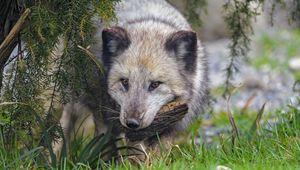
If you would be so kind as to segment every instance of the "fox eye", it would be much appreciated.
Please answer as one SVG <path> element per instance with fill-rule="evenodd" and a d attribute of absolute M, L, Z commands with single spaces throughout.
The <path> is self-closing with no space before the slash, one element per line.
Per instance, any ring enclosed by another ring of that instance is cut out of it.
<path fill-rule="evenodd" d="M 152 91 L 158 87 L 159 87 L 160 83 L 161 84 L 163 83 L 159 81 L 154 81 L 156 82 L 151 82 L 151 83 L 148 89 L 150 91 Z"/>
<path fill-rule="evenodd" d="M 127 90 L 128 90 L 129 84 L 129 80 L 126 78 L 121 78 L 120 80 L 123 87 Z"/>

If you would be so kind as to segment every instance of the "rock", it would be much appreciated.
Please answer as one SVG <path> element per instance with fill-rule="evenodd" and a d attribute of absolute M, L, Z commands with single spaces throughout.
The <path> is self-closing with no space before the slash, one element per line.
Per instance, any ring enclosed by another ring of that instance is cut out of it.
<path fill-rule="evenodd" d="M 293 70 L 300 71 L 300 57 L 294 57 L 296 58 L 291 58 L 289 61 L 289 67 Z"/>
<path fill-rule="evenodd" d="M 216 170 L 233 170 L 230 168 L 222 165 L 218 165 L 216 168 Z"/>

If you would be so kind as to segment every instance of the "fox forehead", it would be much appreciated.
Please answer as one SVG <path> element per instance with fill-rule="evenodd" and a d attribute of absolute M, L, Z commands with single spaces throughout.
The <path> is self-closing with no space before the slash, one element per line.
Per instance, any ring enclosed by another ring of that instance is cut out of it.
<path fill-rule="evenodd" d="M 176 62 L 170 57 L 166 56 L 166 54 L 161 53 L 154 49 L 152 53 L 147 53 L 149 52 L 144 53 L 143 50 L 133 52 L 129 49 L 125 53 L 114 60 L 116 60 L 113 65 L 110 71 L 109 81 L 114 82 L 119 81 L 120 78 L 127 78 L 136 79 L 139 81 L 145 80 L 148 81 L 168 81 L 169 78 L 173 76 L 178 77 L 180 76 L 178 71 L 176 66 Z M 148 48 L 146 51 L 150 51 Z"/>
<path fill-rule="evenodd" d="M 142 74 L 145 78 L 154 79 L 158 79 L 165 78 L 172 75 L 176 76 L 179 74 L 177 69 L 170 69 L 173 68 L 177 68 L 178 63 L 174 57 L 170 57 L 168 53 L 164 48 L 165 39 L 159 38 L 154 40 L 149 36 L 144 36 L 144 39 L 138 38 L 136 37 L 130 40 L 133 42 L 130 45 L 127 50 L 126 50 L 120 55 L 114 58 L 114 63 L 109 74 L 113 77 L 109 77 L 119 79 L 122 77 L 128 77 L 131 75 L 137 75 Z M 110 81 L 115 81 L 114 79 Z"/>

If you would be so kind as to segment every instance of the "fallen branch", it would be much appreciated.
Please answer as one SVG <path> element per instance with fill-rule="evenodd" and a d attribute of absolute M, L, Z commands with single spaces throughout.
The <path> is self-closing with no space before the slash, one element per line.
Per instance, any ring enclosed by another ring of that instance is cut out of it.
<path fill-rule="evenodd" d="M 31 12 L 29 8 L 25 10 L 25 11 L 21 16 L 10 32 L 0 46 L 0 63 L 1 68 L 3 67 L 8 59 L 9 56 L 14 48 L 13 44 L 14 44 L 15 40 L 16 42 L 17 40 L 18 35 L 22 28 L 26 20 L 30 13 Z"/>
<path fill-rule="evenodd" d="M 31 12 L 29 8 L 28 7 L 22 15 L 21 15 L 19 19 L 9 33 L 1 44 L 0 47 L 0 90 L 2 86 L 2 76 L 5 65 L 9 58 L 9 57 L 11 54 L 17 43 L 18 36 L 26 20 L 30 13 Z"/>

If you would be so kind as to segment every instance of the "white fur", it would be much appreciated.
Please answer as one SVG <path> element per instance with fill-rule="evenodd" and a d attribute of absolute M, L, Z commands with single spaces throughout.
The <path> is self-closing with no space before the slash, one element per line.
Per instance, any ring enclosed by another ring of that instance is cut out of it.
<path fill-rule="evenodd" d="M 120 26 L 124 26 L 129 21 L 134 20 L 137 18 L 143 18 L 150 17 L 161 18 L 162 16 L 168 20 L 169 21 L 173 21 L 176 26 L 180 29 L 184 30 L 188 30 L 191 28 L 190 27 L 186 20 L 180 13 L 164 0 L 124 0 L 117 4 L 116 9 L 117 16 L 118 20 L 118 25 Z"/>
<path fill-rule="evenodd" d="M 191 31 L 191 27 L 181 14 L 169 4 L 163 0 L 122 0 L 116 7 L 117 22 L 112 25 L 122 27 L 128 32 L 131 44 L 122 54 L 115 59 L 108 75 L 108 91 L 110 95 L 121 107 L 120 122 L 126 127 L 125 119 L 126 113 L 124 106 L 132 104 L 130 98 L 135 97 L 143 101 L 136 106 L 143 120 L 141 128 L 149 126 L 153 120 L 156 114 L 163 105 L 169 102 L 176 96 L 180 96 L 188 102 L 189 111 L 182 120 L 177 123 L 173 131 L 184 130 L 194 117 L 199 114 L 206 102 L 207 82 L 207 65 L 204 53 L 200 40 L 197 41 L 197 55 L 195 72 L 190 74 L 186 72 L 182 73 L 182 63 L 178 62 L 175 57 L 170 57 L 164 46 L 167 38 L 172 34 L 178 31 Z M 136 90 L 132 90 L 126 93 L 120 82 L 120 78 L 128 77 L 130 82 L 134 82 L 134 88 L 139 89 L 145 89 L 149 84 L 149 80 L 155 80 L 163 78 L 166 83 L 160 87 L 157 88 L 158 92 L 149 93 Z M 100 19 L 95 17 L 93 20 L 98 27 L 97 33 L 95 34 L 96 44 L 92 45 L 90 50 L 101 59 L 102 51 L 102 26 Z M 75 106 L 73 111 L 65 109 L 61 124 L 67 127 L 66 131 L 70 131 L 70 127 L 71 115 L 78 117 L 80 109 Z M 153 60 L 147 69 L 143 68 L 140 63 L 144 56 Z M 108 45 L 111 52 L 117 52 L 116 42 L 112 42 Z M 186 54 L 185 48 L 186 44 L 182 43 L 179 47 L 179 55 Z M 192 87 L 186 87 L 186 80 L 190 83 Z M 181 78 L 183 73 L 185 79 Z M 101 122 L 103 126 L 102 120 L 95 120 Z M 88 109 L 83 112 L 89 112 Z M 98 122 L 95 126 L 99 126 Z"/>
<path fill-rule="evenodd" d="M 158 50 L 164 48 L 163 44 L 159 44 L 160 40 L 166 39 L 171 33 L 182 30 L 191 31 L 191 27 L 183 16 L 169 4 L 163 0 L 128 0 L 119 2 L 116 7 L 117 21 L 115 25 L 125 28 L 129 34 L 131 45 L 127 51 L 131 61 L 135 58 L 139 58 L 140 51 L 135 51 L 140 48 L 146 48 L 142 42 L 147 40 L 150 45 L 151 42 L 158 43 Z M 178 128 L 184 130 L 194 116 L 199 114 L 203 106 L 200 105 L 206 102 L 201 101 L 206 92 L 206 86 L 207 82 L 206 73 L 206 59 L 204 55 L 204 51 L 200 40 L 197 41 L 198 46 L 197 51 L 196 70 L 194 75 L 187 75 L 188 79 L 192 81 L 192 96 L 188 96 L 189 101 L 189 112 L 182 121 L 178 123 Z M 156 115 L 155 111 L 158 111 L 159 106 L 167 100 L 162 100 L 161 103 L 157 102 L 156 106 L 150 107 L 152 109 L 147 110 L 143 115 L 145 115 L 144 126 L 149 125 Z M 178 56 L 182 56 L 187 53 L 186 48 L 186 43 L 179 44 Z M 164 54 L 160 54 L 157 52 L 153 52 L 158 54 L 157 60 L 164 62 L 163 59 Z M 146 53 L 156 46 L 153 45 L 142 51 Z M 126 66 L 119 69 L 118 72 L 126 73 Z M 166 21 L 173 26 L 156 21 L 156 19 Z M 164 65 L 171 69 L 178 69 L 178 66 Z M 117 100 L 119 104 L 123 101 L 119 99 L 121 95 L 116 95 L 115 99 Z M 145 36 L 138 36 L 143 29 L 146 33 L 147 32 Z M 155 32 L 161 33 L 162 35 L 158 37 Z M 154 20 L 145 20 L 148 18 L 153 18 Z M 124 118 L 120 118 L 124 125 Z M 131 70 L 133 73 L 136 68 L 132 68 Z M 139 20 L 144 20 L 143 22 L 139 22 Z M 122 63 L 122 60 L 117 63 Z M 158 102 L 159 99 L 155 98 Z"/>

